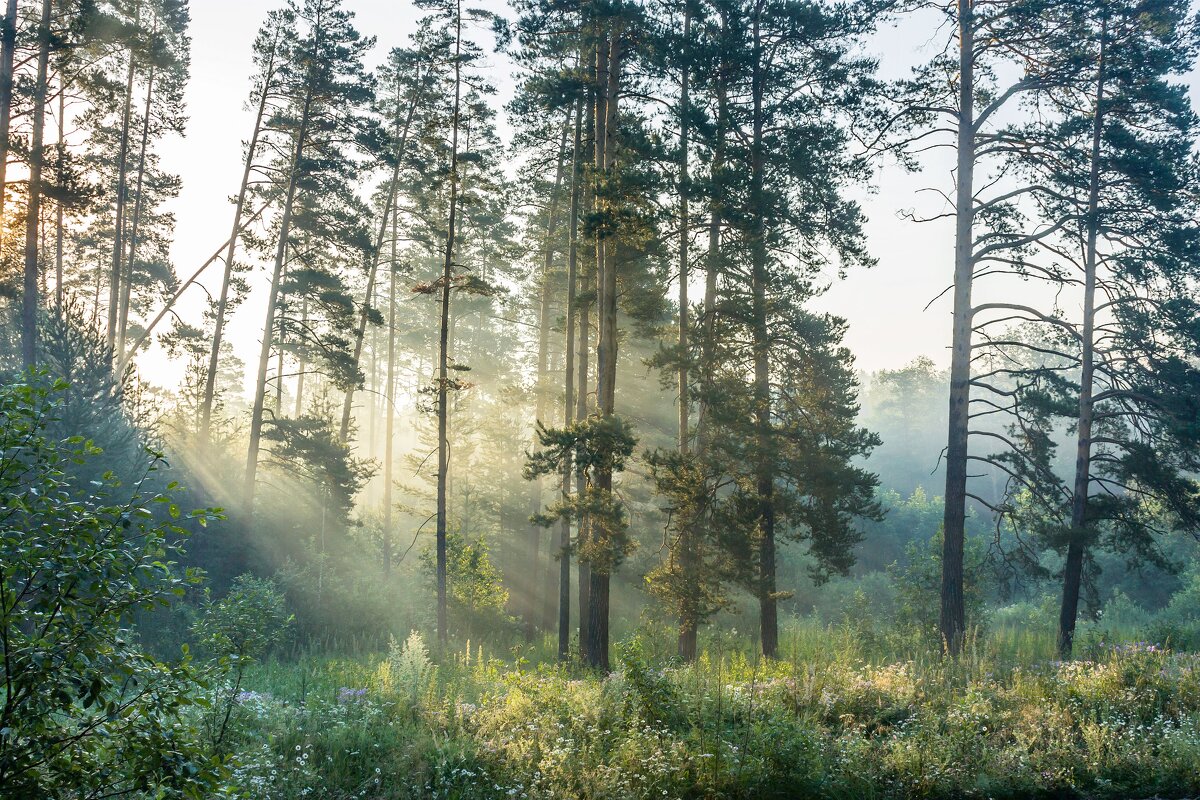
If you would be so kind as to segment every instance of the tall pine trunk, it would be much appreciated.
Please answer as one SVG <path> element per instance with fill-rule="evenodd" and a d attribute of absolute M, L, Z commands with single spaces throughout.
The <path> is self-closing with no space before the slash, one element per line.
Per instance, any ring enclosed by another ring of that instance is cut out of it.
<path fill-rule="evenodd" d="M 438 453 L 436 532 L 437 636 L 440 645 L 445 646 L 448 641 L 447 576 L 447 510 L 449 451 L 448 434 L 448 360 L 450 313 L 450 300 L 452 287 L 458 186 L 458 141 L 460 122 L 461 84 L 461 53 L 462 33 L 461 0 L 456 3 L 455 23 L 454 94 L 451 128 L 451 140 L 449 174 L 450 186 L 447 234 L 442 275 L 437 382 Z"/>
<path fill-rule="evenodd" d="M 1106 15 L 1102 21 L 1100 48 L 1098 62 L 1091 148 L 1086 227 L 1085 272 L 1079 405 L 1077 426 L 1076 459 L 1072 498 L 1070 535 L 1063 575 L 1063 590 L 1057 643 L 1060 657 L 1065 660 L 1071 656 L 1082 583 L 1083 564 L 1088 534 L 1088 502 L 1091 480 L 1090 474 L 1095 360 L 1095 326 L 1098 255 L 1097 247 L 1099 230 L 1100 160 L 1104 120 L 1103 107 L 1105 93 L 1108 19 Z"/>
<path fill-rule="evenodd" d="M 678 385 L 678 446 L 680 454 L 685 457 L 689 454 L 689 415 L 690 411 L 689 388 L 689 301 L 688 292 L 689 270 L 688 252 L 690 241 L 689 195 L 690 190 L 689 163 L 690 65 L 688 52 L 691 30 L 691 2 L 685 0 L 682 37 L 683 63 L 681 74 L 679 111 L 680 132 L 679 225 L 679 292 L 678 344 L 679 352 Z M 698 612 L 695 600 L 696 573 L 694 531 L 695 520 L 686 520 L 679 530 L 680 567 L 685 588 L 680 616 L 677 647 L 679 656 L 686 661 L 695 660 L 697 644 Z"/>
<path fill-rule="evenodd" d="M 64 251 L 65 211 L 63 199 L 61 198 L 56 202 L 55 229 L 55 306 L 61 310 L 64 302 Z M 61 189 L 65 181 L 65 159 L 66 153 L 65 130 L 65 100 L 66 86 L 60 72 L 58 93 L 57 148 L 56 146 L 57 170 L 56 182 Z"/>
<path fill-rule="evenodd" d="M 39 301 L 38 283 L 39 273 L 39 252 L 38 241 L 43 188 L 42 175 L 45 155 L 44 148 L 44 122 L 47 94 L 50 36 L 51 0 L 43 0 L 38 36 L 37 76 L 34 91 L 34 102 L 32 120 L 32 137 L 29 159 L 29 174 L 21 321 L 21 334 L 23 362 L 26 368 L 32 368 L 36 362 L 37 320 Z"/>
<path fill-rule="evenodd" d="M 397 146 L 394 155 L 395 160 L 390 178 L 388 193 L 385 203 L 382 218 L 372 252 L 364 303 L 360 313 L 356 329 L 352 363 L 355 370 L 359 366 L 367 323 L 383 246 L 388 229 L 389 214 L 395 214 L 395 201 L 400 170 L 406 148 L 409 130 L 416 110 L 418 95 L 415 89 L 402 126 L 396 119 Z M 355 388 L 352 384 L 346 391 L 343 404 L 339 437 L 344 443 L 348 437 Z"/>
<path fill-rule="evenodd" d="M 288 239 L 290 232 L 297 184 L 309 127 L 313 98 L 311 88 L 306 94 L 302 109 L 299 128 L 288 174 L 288 184 L 281 216 L 280 229 L 274 260 L 256 377 L 255 394 L 252 410 L 247 458 L 244 480 L 245 512 L 252 513 L 256 484 L 256 480 L 266 395 L 267 375 L 274 334 L 275 318 L 279 297 L 279 288 L 283 273 Z"/>
<path fill-rule="evenodd" d="M 614 199 L 611 195 L 611 178 L 615 163 L 614 152 L 616 119 L 622 62 L 622 42 L 621 19 L 616 18 L 609 39 L 598 47 L 597 76 L 602 82 L 603 100 L 597 103 L 596 150 L 599 178 L 606 183 L 603 194 L 597 193 L 597 208 L 605 219 L 597 243 L 597 279 L 599 340 L 597 350 L 597 392 L 599 412 L 603 418 L 615 414 L 615 387 L 617 368 L 617 292 L 615 248 L 609 247 L 606 238 L 612 234 Z M 607 563 L 602 569 L 593 564 L 590 574 L 588 637 L 585 659 L 590 666 L 605 670 L 609 668 L 609 624 L 611 568 Z M 596 489 L 610 496 L 613 489 L 612 463 L 603 463 L 597 468 Z M 612 533 L 593 526 L 592 535 L 602 537 L 602 546 L 611 547 Z"/>
<path fill-rule="evenodd" d="M 143 124 L 140 139 L 139 159 L 135 184 L 135 198 L 124 277 L 122 288 L 116 351 L 124 361 L 127 331 L 130 313 L 132 287 L 141 217 L 144 209 L 144 190 L 147 150 L 156 70 L 152 65 L 148 72 Z"/>
<path fill-rule="evenodd" d="M 590 353 L 591 309 L 595 297 L 582 300 L 578 312 L 578 324 L 576 420 L 585 420 L 588 416 Z M 580 660 L 586 660 L 586 652 L 588 644 L 587 627 L 590 614 L 590 562 L 581 556 L 577 560 L 579 631 Z M 596 110 L 599 99 L 595 73 L 587 97 L 587 120 L 588 134 L 594 143 L 596 127 Z M 593 179 L 581 186 L 583 193 L 583 213 L 585 218 L 592 218 L 596 206 L 595 183 Z M 598 249 L 594 246 L 591 250 L 590 273 L 580 266 L 579 285 L 593 287 L 593 295 L 598 269 L 594 260 Z M 581 553 L 586 549 L 590 527 L 590 522 L 586 512 L 579 521 L 576 548 Z M 584 470 L 576 469 L 576 492 L 582 496 L 587 487 L 587 479 Z M 597 66 L 593 60 L 592 70 Z"/>
<path fill-rule="evenodd" d="M 257 148 L 260 137 L 273 75 L 279 34 L 277 26 L 263 75 L 263 84 L 251 138 L 248 143 L 242 178 L 235 204 L 235 212 L 230 236 L 224 258 L 224 267 L 214 323 L 213 339 L 205 379 L 205 385 L 200 414 L 200 442 L 209 443 L 211 433 L 211 420 L 216 388 L 216 380 L 228 306 L 229 295 L 238 239 L 244 224 L 242 220 Z"/>
<path fill-rule="evenodd" d="M 963 601 L 965 517 L 972 326 L 971 293 L 974 267 L 973 250 L 975 135 L 974 106 L 974 33 L 973 0 L 960 0 L 958 17 L 959 33 L 959 111 L 957 141 L 957 161 L 956 228 L 948 435 L 946 454 L 946 481 L 943 530 L 940 630 L 944 646 L 950 655 L 957 655 L 961 648 L 965 631 L 965 614 Z"/>
<path fill-rule="evenodd" d="M 11 123 L 14 77 L 14 66 L 17 20 L 17 0 L 7 0 L 6 9 L 0 32 L 0 242 L 2 244 L 6 228 L 3 223 L 7 184 L 7 163 L 10 155 L 9 138 Z"/>
<path fill-rule="evenodd" d="M 575 345 L 576 303 L 578 271 L 578 231 L 580 196 L 580 159 L 582 147 L 582 118 L 583 102 L 580 98 L 574 105 L 573 142 L 571 171 L 568 245 L 567 293 L 565 329 L 566 339 L 564 351 L 564 423 L 568 428 L 575 419 Z M 558 636 L 558 659 L 565 662 L 569 655 L 570 629 L 570 580 L 571 520 L 565 517 L 561 522 L 558 543 L 559 559 Z M 564 460 L 561 479 L 561 495 L 564 502 L 568 501 L 571 491 L 572 462 L 569 457 Z"/>
<path fill-rule="evenodd" d="M 769 337 L 767 298 L 767 257 L 763 128 L 763 96 L 765 91 L 762 64 L 762 42 L 759 19 L 763 3 L 756 2 L 753 25 L 752 124 L 750 193 L 751 213 L 751 265 L 753 385 L 757 456 L 756 489 L 759 507 L 758 553 L 759 557 L 758 592 L 762 654 L 768 658 L 776 657 L 778 649 L 778 618 L 776 588 L 776 561 L 774 475 L 770 392 Z"/>
<path fill-rule="evenodd" d="M 397 284 L 396 245 L 397 228 L 393 208 L 391 232 L 391 248 L 389 268 L 389 304 L 386 384 L 384 394 L 383 412 L 386 420 L 384 441 L 382 503 L 383 507 L 383 530 L 382 535 L 383 565 L 385 574 L 390 574 L 392 563 L 392 495 L 394 448 L 394 431 L 395 415 L 394 410 L 396 379 L 396 292 Z"/>
<path fill-rule="evenodd" d="M 535 384 L 535 420 L 544 423 L 547 417 L 549 344 L 550 340 L 552 286 L 551 280 L 554 252 L 554 238 L 557 226 L 557 209 L 564 168 L 568 125 L 564 123 L 559 142 L 554 182 L 549 198 L 543 252 L 539 306 L 539 329 Z M 542 527 L 531 523 L 529 537 L 529 560 L 530 572 L 527 614 L 524 627 L 525 641 L 532 641 L 536 632 L 541 584 L 539 553 Z M 530 504 L 531 514 L 539 513 L 542 505 L 542 482 L 540 478 L 531 481 Z M 548 584 L 544 589 L 550 597 L 550 588 Z"/>
<path fill-rule="evenodd" d="M 117 159 L 118 176 L 115 200 L 115 214 L 112 251 L 110 263 L 108 319 L 106 338 L 107 344 L 116 354 L 117 334 L 121 296 L 122 271 L 124 248 L 125 213 L 128 177 L 128 156 L 133 92 L 136 63 L 134 47 L 130 45 Z M 140 3 L 135 9 L 134 28 L 138 25 L 140 18 Z"/>

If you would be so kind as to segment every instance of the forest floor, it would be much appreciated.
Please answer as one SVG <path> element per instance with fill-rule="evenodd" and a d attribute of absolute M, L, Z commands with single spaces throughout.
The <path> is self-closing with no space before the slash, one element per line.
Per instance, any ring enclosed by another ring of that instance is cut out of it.
<path fill-rule="evenodd" d="M 955 662 L 911 652 L 892 656 L 850 628 L 800 627 L 785 635 L 781 660 L 766 662 L 749 656 L 750 643 L 717 636 L 691 667 L 661 659 L 653 644 L 637 640 L 617 646 L 614 673 L 600 678 L 531 650 L 502 657 L 466 645 L 433 659 L 419 634 L 393 645 L 390 653 L 350 658 L 308 655 L 255 667 L 240 686 L 219 694 L 213 718 L 231 712 L 222 746 L 232 753 L 235 782 L 254 798 L 873 798 L 1069 798 L 1187 797 L 1200 795 L 1200 654 L 1172 653 L 1152 644 L 1084 642 L 1077 661 L 1052 661 L 1052 638 L 1010 630 L 994 632 Z"/>

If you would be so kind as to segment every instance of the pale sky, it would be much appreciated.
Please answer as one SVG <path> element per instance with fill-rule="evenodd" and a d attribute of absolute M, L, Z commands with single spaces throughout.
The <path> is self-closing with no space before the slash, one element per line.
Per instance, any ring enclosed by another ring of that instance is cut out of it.
<path fill-rule="evenodd" d="M 846 341 L 862 369 L 896 368 L 924 354 L 945 365 L 950 324 L 948 300 L 943 299 L 922 310 L 949 283 L 951 273 L 952 227 L 948 221 L 918 224 L 899 218 L 900 209 L 939 210 L 935 196 L 919 191 L 925 186 L 950 187 L 949 164 L 931 160 L 924 174 L 910 175 L 892 166 L 881 171 L 873 186 L 858 190 L 869 218 L 869 245 L 879 262 L 876 268 L 852 273 L 820 299 L 817 307 L 845 316 L 851 323 Z M 186 98 L 190 117 L 186 137 L 162 143 L 163 167 L 182 176 L 182 193 L 172 206 L 178 220 L 172 253 L 177 272 L 185 278 L 228 236 L 233 209 L 227 198 L 236 192 L 242 171 L 242 141 L 248 137 L 254 116 L 243 107 L 250 87 L 252 41 L 267 12 L 282 5 L 282 0 L 192 0 L 192 72 Z M 355 13 L 357 29 L 378 39 L 371 66 L 376 65 L 391 47 L 403 44 L 419 13 L 407 0 L 346 0 L 345 7 Z M 898 76 L 930 55 L 930 49 L 944 38 L 926 25 L 910 23 L 881 32 L 868 47 L 880 57 L 885 76 Z M 231 322 L 230 339 L 244 359 L 256 352 L 262 325 L 261 298 L 252 294 Z M 151 349 L 141 364 L 154 384 L 170 386 L 178 382 L 182 366 L 168 363 Z M 511 95 L 512 79 L 508 63 L 495 56 L 492 77 L 502 101 Z M 195 320 L 204 291 L 194 287 L 181 307 Z M 216 287 L 220 263 L 210 268 L 205 283 Z M 261 272 L 253 279 L 257 287 L 266 280 Z M 499 11 L 497 0 L 486 3 Z"/>

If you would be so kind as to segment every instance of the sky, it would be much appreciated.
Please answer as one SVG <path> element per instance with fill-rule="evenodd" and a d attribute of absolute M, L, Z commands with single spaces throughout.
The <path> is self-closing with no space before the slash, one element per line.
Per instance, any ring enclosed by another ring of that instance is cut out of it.
<path fill-rule="evenodd" d="M 901 216 L 903 210 L 941 211 L 937 197 L 924 189 L 950 187 L 949 162 L 934 158 L 922 174 L 909 174 L 894 166 L 883 166 L 871 185 L 854 188 L 869 219 L 866 231 L 870 249 L 879 261 L 874 268 L 852 272 L 843 280 L 835 280 L 814 306 L 848 319 L 846 344 L 855 355 L 859 369 L 898 368 L 922 355 L 947 365 L 951 310 L 947 297 L 926 307 L 949 284 L 952 262 L 953 229 L 951 220 L 917 224 Z M 236 192 L 242 173 L 242 143 L 249 135 L 254 116 L 245 106 L 252 70 L 251 47 L 256 31 L 268 12 L 282 5 L 282 0 L 192 0 L 192 68 L 186 96 L 190 117 L 185 136 L 162 143 L 163 167 L 180 175 L 183 189 L 171 208 L 178 218 L 172 254 L 179 275 L 188 276 L 227 238 L 233 216 L 229 196 Z M 878 57 L 884 77 L 898 77 L 929 56 L 942 38 L 925 19 L 882 30 L 866 45 L 869 53 Z M 378 64 L 390 48 L 404 43 L 419 13 L 407 0 L 346 0 L 345 7 L 355 13 L 358 30 L 377 38 L 371 66 Z M 258 288 L 231 321 L 230 340 L 248 362 L 261 336 L 264 275 L 260 272 L 253 281 Z M 158 385 L 176 384 L 183 369 L 152 348 L 141 362 L 144 375 Z M 511 95 L 513 81 L 509 65 L 497 55 L 491 77 L 502 101 Z M 197 287 L 181 304 L 184 315 L 196 320 L 205 294 Z M 220 264 L 211 267 L 206 282 L 216 287 Z M 502 11 L 502 2 L 488 0 L 488 5 Z"/>

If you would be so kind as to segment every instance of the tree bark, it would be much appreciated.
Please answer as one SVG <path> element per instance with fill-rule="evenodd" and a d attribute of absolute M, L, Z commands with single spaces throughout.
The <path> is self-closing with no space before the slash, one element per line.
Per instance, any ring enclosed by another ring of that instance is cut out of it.
<path fill-rule="evenodd" d="M 680 89 L 679 119 L 680 123 L 679 234 L 678 346 L 679 350 L 678 389 L 678 446 L 680 454 L 685 457 L 689 454 L 689 415 L 690 411 L 688 362 L 689 358 L 689 305 L 688 288 L 689 272 L 688 249 L 690 244 L 689 185 L 689 157 L 690 73 L 689 50 L 691 30 L 691 2 L 685 0 L 681 46 L 683 50 Z M 679 622 L 677 649 L 680 658 L 689 662 L 696 658 L 698 618 L 694 589 L 697 581 L 694 547 L 694 520 L 685 520 L 679 531 L 680 567 L 685 587 Z"/>
<path fill-rule="evenodd" d="M 395 213 L 393 208 L 390 262 L 388 334 L 386 387 L 384 394 L 385 433 L 384 442 L 383 528 L 382 537 L 383 563 L 385 574 L 390 574 L 392 563 L 391 535 L 392 531 L 392 495 L 394 448 L 394 429 L 395 417 L 394 410 L 396 378 L 396 292 L 397 285 L 396 242 L 397 230 Z"/>
<path fill-rule="evenodd" d="M 51 0 L 43 0 L 38 36 L 38 57 L 32 121 L 32 138 L 30 152 L 21 323 L 23 364 L 28 369 L 32 369 L 36 363 L 39 264 L 38 236 L 40 227 L 40 213 L 43 190 L 42 175 L 44 160 L 44 120 L 48 86 L 48 70 L 50 39 Z"/>
<path fill-rule="evenodd" d="M 64 204 L 61 198 L 56 202 L 55 233 L 55 305 L 61 311 L 64 301 L 64 243 L 65 223 Z M 65 181 L 65 156 L 66 152 L 65 131 L 65 98 L 66 86 L 60 74 L 58 87 L 57 154 L 57 183 L 60 189 Z"/>
<path fill-rule="evenodd" d="M 156 74 L 156 69 L 152 65 L 148 72 L 146 98 L 140 144 L 139 162 L 135 182 L 135 200 L 129 240 L 128 255 L 126 259 L 125 276 L 122 288 L 116 351 L 124 361 L 127 330 L 130 312 L 132 286 L 140 221 L 144 206 L 143 190 L 146 165 L 146 153 L 148 142 L 153 93 Z"/>
<path fill-rule="evenodd" d="M 963 600 L 965 520 L 972 324 L 971 294 L 974 264 L 973 251 L 975 136 L 974 105 L 974 35 L 973 0 L 959 0 L 959 102 L 957 144 L 956 230 L 954 287 L 945 501 L 944 505 L 940 629 L 946 651 L 954 657 L 960 652 L 965 632 L 965 613 Z"/>
<path fill-rule="evenodd" d="M 406 148 L 407 138 L 417 105 L 418 93 L 414 90 L 402 128 L 397 120 L 397 141 L 394 164 L 392 169 L 387 198 L 385 202 L 384 211 L 373 249 L 364 301 L 355 334 L 355 342 L 352 362 L 355 369 L 359 366 L 368 317 L 383 246 L 388 229 L 389 213 L 395 213 L 395 201 L 399 172 Z M 353 385 L 347 388 L 343 404 L 339 436 L 342 442 L 347 441 L 355 389 Z"/>
<path fill-rule="evenodd" d="M 1071 528 L 1063 576 L 1063 587 L 1057 645 L 1062 660 L 1071 658 L 1082 582 L 1083 563 L 1088 537 L 1088 503 L 1090 488 L 1091 437 L 1094 418 L 1093 402 L 1095 358 L 1095 297 L 1097 283 L 1100 179 L 1100 160 L 1104 121 L 1103 103 L 1105 98 L 1108 18 L 1102 20 L 1091 147 L 1086 238 L 1084 301 L 1082 333 L 1081 368 L 1075 471 L 1072 498 Z"/>
<path fill-rule="evenodd" d="M 575 387 L 574 383 L 576 304 L 578 261 L 578 230 L 580 195 L 580 160 L 582 148 L 582 120 L 583 100 L 577 100 L 574 105 L 574 125 L 570 191 L 566 320 L 566 340 L 564 352 L 564 423 L 568 428 L 574 420 Z M 560 524 L 559 541 L 558 659 L 565 662 L 569 655 L 570 631 L 570 601 L 571 579 L 570 575 L 571 531 L 571 519 L 564 518 Z M 564 503 L 570 498 L 573 465 L 569 456 L 564 459 L 561 480 L 561 495 Z"/>
<path fill-rule="evenodd" d="M 554 252 L 554 238 L 557 226 L 557 207 L 564 170 L 568 125 L 564 124 L 560 136 L 554 182 L 549 199 L 543 253 L 539 309 L 539 332 L 535 384 L 535 421 L 544 423 L 548 414 L 548 369 L 551 315 L 551 276 Z M 542 610 L 539 605 L 539 591 L 541 587 L 539 555 L 542 527 L 531 523 L 529 538 L 530 576 L 527 614 L 524 627 L 524 637 L 527 642 L 532 641 L 536 633 L 538 612 Z M 531 481 L 530 503 L 531 515 L 540 512 L 542 505 L 542 483 L 540 478 Z M 544 588 L 548 597 L 553 596 L 548 585 Z"/>
<path fill-rule="evenodd" d="M 121 129 L 117 159 L 118 175 L 115 202 L 114 237 L 110 267 L 109 303 L 106 339 L 108 347 L 116 353 L 118 318 L 121 297 L 122 259 L 124 253 L 125 203 L 126 205 L 129 138 L 132 108 L 132 100 L 136 62 L 133 44 L 130 45 Z M 140 22 L 140 3 L 135 8 L 134 28 Z"/>
<path fill-rule="evenodd" d="M 756 489 L 759 506 L 759 565 L 758 588 L 761 646 L 763 657 L 775 658 L 778 650 L 778 625 L 776 587 L 774 476 L 771 414 L 768 311 L 766 294 L 768 278 L 764 184 L 765 160 L 763 149 L 763 106 L 762 41 L 760 29 L 761 0 L 756 2 L 752 26 L 753 48 L 751 163 L 750 192 L 752 233 L 751 238 L 752 346 L 756 437 L 758 454 Z"/>
<path fill-rule="evenodd" d="M 252 410 L 247 459 L 244 480 L 245 512 L 252 513 L 265 404 L 267 375 L 273 338 L 280 283 L 282 277 L 291 225 L 299 169 L 302 161 L 309 125 L 313 98 L 311 88 L 306 94 L 295 144 L 281 219 L 279 238 L 277 243 L 259 358 L 254 401 Z"/>
<path fill-rule="evenodd" d="M 451 129 L 451 141 L 449 175 L 450 185 L 447 236 L 443 265 L 438 360 L 437 408 L 438 416 L 438 463 L 436 524 L 437 635 L 439 643 L 444 646 L 448 641 L 447 576 L 447 487 L 449 456 L 448 429 L 448 357 L 451 291 L 452 287 L 458 183 L 458 140 L 460 121 L 461 83 L 461 41 L 462 37 L 461 0 L 457 0 L 455 22 L 454 95 Z"/>
<path fill-rule="evenodd" d="M 248 143 L 242 178 L 236 202 L 232 228 L 224 259 L 224 268 L 214 324 L 214 330 L 201 409 L 200 441 L 206 443 L 210 442 L 212 409 L 214 403 L 221 345 L 223 340 L 229 293 L 238 238 L 245 224 L 242 220 L 257 148 L 273 76 L 280 28 L 277 27 L 263 76 L 263 85 L 251 138 Z"/>
<path fill-rule="evenodd" d="M 0 243 L 3 242 L 6 227 L 3 223 L 7 184 L 7 164 L 10 150 L 9 146 L 14 82 L 13 78 L 17 21 L 17 0 L 7 0 L 5 15 L 0 30 Z"/>
<path fill-rule="evenodd" d="M 614 249 L 607 246 L 606 239 L 610 234 L 612 205 L 611 187 L 606 185 L 603 192 L 597 192 L 597 206 L 605 220 L 597 239 L 598 299 L 599 341 L 597 351 L 597 391 L 599 411 L 602 417 L 611 417 L 615 411 L 615 391 L 617 351 L 617 288 Z M 596 151 L 600 178 L 607 184 L 611 179 L 614 163 L 615 127 L 620 80 L 622 52 L 621 20 L 616 18 L 608 42 L 602 42 L 599 51 L 597 75 L 604 85 L 603 100 L 597 104 Z M 609 613 L 611 566 L 606 564 L 600 569 L 593 563 L 590 576 L 588 639 L 585 658 L 589 666 L 607 671 L 609 667 Z M 596 471 L 596 489 L 611 495 L 613 487 L 613 472 L 611 464 L 601 464 Z M 591 535 L 604 537 L 603 545 L 610 546 L 611 533 L 594 529 Z"/>

